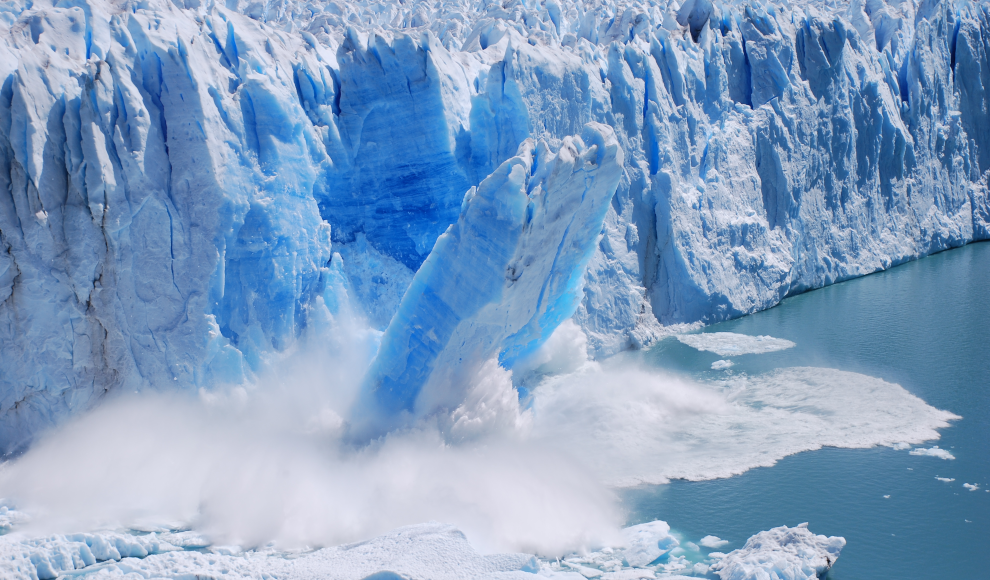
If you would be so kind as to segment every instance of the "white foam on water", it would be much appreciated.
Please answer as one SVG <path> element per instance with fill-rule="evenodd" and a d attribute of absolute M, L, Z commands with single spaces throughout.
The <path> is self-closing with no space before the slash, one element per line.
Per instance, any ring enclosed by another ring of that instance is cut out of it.
<path fill-rule="evenodd" d="M 936 457 L 945 460 L 954 460 L 955 456 L 950 452 L 937 446 L 934 446 L 930 448 L 920 448 L 912 449 L 909 453 L 910 455 Z"/>
<path fill-rule="evenodd" d="M 13 498 L 15 507 L 31 516 L 16 529 L 35 537 L 100 529 L 192 527 L 215 545 L 263 546 L 271 542 L 281 550 L 363 541 L 405 525 L 439 521 L 456 526 L 482 552 L 522 551 L 553 556 L 609 543 L 617 537 L 624 517 L 613 492 L 581 464 L 527 438 L 529 413 L 520 409 L 508 372 L 492 364 L 485 365 L 466 402 L 447 416 L 389 436 L 360 450 L 341 442 L 347 412 L 362 373 L 334 373 L 326 368 L 303 370 L 286 365 L 285 374 L 270 384 L 207 393 L 162 395 L 145 393 L 117 398 L 40 439 L 25 455 L 0 467 L 0 497 Z M 343 367 L 353 363 L 330 359 Z"/>
<path fill-rule="evenodd" d="M 801 367 L 781 369 L 757 376 L 740 375 L 705 384 L 633 365 L 628 360 L 609 366 L 590 364 L 577 374 L 549 378 L 534 391 L 532 436 L 582 459 L 611 485 L 630 486 L 646 483 L 664 483 L 672 479 L 703 480 L 736 475 L 754 467 L 769 466 L 787 455 L 823 447 L 862 448 L 906 442 L 918 443 L 939 438 L 938 430 L 959 416 L 930 406 L 898 385 L 861 374 L 825 368 Z"/>

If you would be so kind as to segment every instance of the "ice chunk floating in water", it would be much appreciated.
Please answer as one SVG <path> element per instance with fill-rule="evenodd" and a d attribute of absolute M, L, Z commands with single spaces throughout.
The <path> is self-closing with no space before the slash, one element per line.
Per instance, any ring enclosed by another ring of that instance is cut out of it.
<path fill-rule="evenodd" d="M 756 534 L 747 541 L 743 548 L 733 551 L 711 566 L 711 570 L 722 580 L 762 580 L 772 578 L 784 580 L 815 580 L 823 578 L 838 558 L 846 542 L 844 538 L 815 535 L 807 529 L 807 524 L 801 524 L 794 528 L 780 527 Z"/>
<path fill-rule="evenodd" d="M 909 453 L 910 455 L 935 457 L 946 460 L 954 460 L 955 456 L 947 450 L 939 448 L 938 446 L 934 446 L 931 448 L 920 448 L 912 449 Z"/>
<path fill-rule="evenodd" d="M 712 352 L 724 357 L 748 354 L 762 354 L 791 348 L 795 346 L 794 342 L 769 336 L 754 336 L 725 332 L 715 332 L 713 333 L 682 334 L 675 337 L 681 342 L 698 350 Z"/>
<path fill-rule="evenodd" d="M 630 566 L 637 567 L 646 566 L 679 545 L 678 540 L 670 535 L 670 526 L 664 521 L 655 521 L 625 528 L 622 533 L 624 545 L 623 557 Z"/>

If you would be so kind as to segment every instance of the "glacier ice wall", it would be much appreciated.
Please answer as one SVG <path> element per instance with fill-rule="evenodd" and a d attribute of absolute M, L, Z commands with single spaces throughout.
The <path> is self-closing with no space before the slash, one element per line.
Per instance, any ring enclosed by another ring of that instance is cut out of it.
<path fill-rule="evenodd" d="M 189 387 L 246 380 L 312 330 L 324 331 L 345 298 L 379 330 L 389 326 L 441 234 L 459 219 L 465 192 L 494 173 L 530 138 L 556 149 L 591 122 L 609 125 L 623 154 L 622 171 L 601 228 L 580 232 L 596 247 L 588 261 L 575 317 L 596 357 L 647 344 L 669 323 L 719 320 L 767 308 L 789 294 L 847 279 L 990 235 L 988 103 L 990 6 L 961 0 L 806 2 L 532 0 L 377 3 L 350 1 L 59 0 L 13 1 L 0 5 L 0 445 L 8 452 L 40 429 L 93 404 L 108 390 Z"/>

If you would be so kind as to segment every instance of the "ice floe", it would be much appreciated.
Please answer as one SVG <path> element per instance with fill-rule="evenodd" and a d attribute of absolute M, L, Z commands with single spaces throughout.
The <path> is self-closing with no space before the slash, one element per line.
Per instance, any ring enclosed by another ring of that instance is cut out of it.
<path fill-rule="evenodd" d="M 630 527 L 623 530 L 623 539 L 625 548 L 623 552 L 623 556 L 629 565 L 635 567 L 640 567 L 648 565 L 679 545 L 678 540 L 670 535 L 670 526 L 664 521 L 655 521 Z"/>
<path fill-rule="evenodd" d="M 769 336 L 754 336 L 725 332 L 715 332 L 711 333 L 683 334 L 675 336 L 679 341 L 698 350 L 712 352 L 720 356 L 727 357 L 748 354 L 762 354 L 787 349 L 796 346 L 794 342 Z"/>
<path fill-rule="evenodd" d="M 947 450 L 939 448 L 937 445 L 930 448 L 918 448 L 912 449 L 909 453 L 910 455 L 936 457 L 945 460 L 954 460 L 955 456 Z"/>
<path fill-rule="evenodd" d="M 729 544 L 729 541 L 720 538 L 716 536 L 709 535 L 702 538 L 698 543 L 702 546 L 708 548 L 717 549 Z"/>

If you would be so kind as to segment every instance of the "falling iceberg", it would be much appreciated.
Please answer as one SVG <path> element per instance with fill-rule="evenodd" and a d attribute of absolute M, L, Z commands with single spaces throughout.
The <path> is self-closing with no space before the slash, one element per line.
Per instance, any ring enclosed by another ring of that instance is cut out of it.
<path fill-rule="evenodd" d="M 542 345 L 563 321 L 571 318 L 580 301 L 583 272 L 596 247 L 597 237 L 587 233 L 599 231 L 621 175 L 623 156 L 611 127 L 589 122 L 582 137 L 566 137 L 555 154 L 545 142 L 524 141 L 517 155 L 505 162 L 465 196 L 459 219 L 440 236 L 426 261 L 421 265 L 383 337 L 380 349 L 368 375 L 362 410 L 354 420 L 385 421 L 381 431 L 398 426 L 390 423 L 400 414 L 423 415 L 437 408 L 455 408 L 464 400 L 463 390 L 484 362 L 496 356 L 507 368 Z"/>

